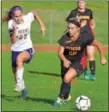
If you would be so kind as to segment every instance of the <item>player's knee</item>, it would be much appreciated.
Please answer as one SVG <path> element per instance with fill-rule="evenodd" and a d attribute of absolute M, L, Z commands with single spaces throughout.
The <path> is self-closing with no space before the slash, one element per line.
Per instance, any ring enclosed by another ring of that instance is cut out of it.
<path fill-rule="evenodd" d="M 65 83 L 70 83 L 71 79 L 69 77 L 65 76 L 63 80 L 64 80 Z"/>
<path fill-rule="evenodd" d="M 93 52 L 91 53 L 95 52 L 95 47 L 93 46 L 87 46 L 87 52 Z"/>
<path fill-rule="evenodd" d="M 91 62 L 91 60 L 94 60 L 94 55 L 90 53 L 88 54 L 88 58 Z"/>
<path fill-rule="evenodd" d="M 87 53 L 89 60 L 94 60 L 94 56 L 95 50 L 93 46 L 88 46 L 87 49 Z"/>
<path fill-rule="evenodd" d="M 16 63 L 17 67 L 22 67 L 23 66 L 23 62 L 21 58 L 17 58 Z"/>

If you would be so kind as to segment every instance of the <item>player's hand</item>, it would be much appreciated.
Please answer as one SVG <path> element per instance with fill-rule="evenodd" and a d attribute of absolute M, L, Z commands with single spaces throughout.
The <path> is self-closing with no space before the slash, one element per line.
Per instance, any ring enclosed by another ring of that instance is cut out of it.
<path fill-rule="evenodd" d="M 103 64 L 103 65 L 107 63 L 107 60 L 104 58 L 101 59 L 101 64 Z"/>
<path fill-rule="evenodd" d="M 45 35 L 45 31 L 46 29 L 44 25 L 41 25 L 41 32 L 43 36 Z"/>
<path fill-rule="evenodd" d="M 65 68 L 69 68 L 71 64 L 72 63 L 68 60 L 65 60 L 63 63 Z"/>

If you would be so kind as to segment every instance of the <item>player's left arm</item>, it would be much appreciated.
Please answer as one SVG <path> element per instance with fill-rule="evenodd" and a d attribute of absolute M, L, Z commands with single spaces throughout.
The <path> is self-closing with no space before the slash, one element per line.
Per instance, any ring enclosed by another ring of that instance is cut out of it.
<path fill-rule="evenodd" d="M 98 50 L 100 55 L 101 61 L 102 64 L 106 64 L 107 61 L 106 60 L 104 55 L 103 48 L 100 42 L 96 40 L 92 40 L 94 41 L 91 43 L 91 45 L 96 46 Z"/>
<path fill-rule="evenodd" d="M 94 38 L 95 36 L 95 26 L 94 19 L 91 19 L 89 23 L 90 30 L 93 36 Z"/>
<path fill-rule="evenodd" d="M 41 31 L 43 35 L 45 35 L 45 31 L 46 29 L 44 24 L 40 18 L 36 11 L 32 11 L 32 12 L 34 16 L 34 17 L 40 25 Z"/>
<path fill-rule="evenodd" d="M 95 36 L 95 31 L 94 27 L 95 29 L 95 24 L 93 16 L 93 13 L 90 9 L 90 19 L 89 24 L 90 30 L 93 36 L 94 38 Z"/>

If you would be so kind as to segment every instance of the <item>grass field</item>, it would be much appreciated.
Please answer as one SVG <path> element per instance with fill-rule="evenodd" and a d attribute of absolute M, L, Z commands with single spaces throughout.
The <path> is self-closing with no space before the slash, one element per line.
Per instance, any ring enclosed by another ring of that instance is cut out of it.
<path fill-rule="evenodd" d="M 25 84 L 27 85 L 29 92 L 28 96 L 27 101 L 23 101 L 19 99 L 19 93 L 16 93 L 13 91 L 14 87 L 14 80 L 13 75 L 11 69 L 11 55 L 10 51 L 2 51 L 2 111 L 60 111 L 64 110 L 72 111 L 76 111 L 76 108 L 74 103 L 77 96 L 84 95 L 89 96 L 92 102 L 92 107 L 91 105 L 90 111 L 108 111 L 108 64 L 104 66 L 101 65 L 99 58 L 97 53 L 96 56 L 96 62 L 97 66 L 96 75 L 97 78 L 96 81 L 85 81 L 83 75 L 76 79 L 72 85 L 71 96 L 72 94 L 72 100 L 67 105 L 63 105 L 59 107 L 53 107 L 52 104 L 53 102 L 56 98 L 59 92 L 59 88 L 61 83 L 60 74 L 60 63 L 58 58 L 56 52 L 41 52 L 37 51 L 34 56 L 33 59 L 30 64 L 26 65 L 25 66 L 25 70 L 24 74 Z M 21 5 L 24 9 L 25 13 L 32 10 L 33 9 L 37 10 L 37 11 L 44 22 L 46 26 L 47 30 L 46 34 L 43 38 L 40 33 L 39 26 L 37 23 L 33 22 L 31 31 L 33 43 L 35 44 L 46 45 L 50 45 L 50 15 L 52 11 L 53 13 L 53 33 L 52 31 L 53 40 L 52 38 L 53 44 L 51 45 L 57 45 L 56 41 L 58 40 L 65 29 L 66 25 L 65 20 L 64 22 L 66 15 L 67 17 L 68 13 L 71 9 L 76 7 L 76 3 L 74 2 L 17 2 L 13 2 L 9 1 L 11 2 L 2 2 L 2 15 L 4 15 L 4 10 L 6 10 L 6 8 L 9 8 L 14 5 Z M 96 36 L 97 40 L 99 40 L 105 45 L 109 44 L 108 43 L 108 10 L 108 6 L 107 2 L 88 2 L 88 7 L 92 9 L 94 11 L 94 15 L 96 26 Z M 2 23 L 2 44 L 10 45 L 7 27 L 7 23 Z M 108 58 L 108 54 L 106 52 L 106 58 Z"/>
<path fill-rule="evenodd" d="M 29 90 L 28 98 L 27 101 L 22 101 L 18 98 L 19 94 L 13 91 L 14 87 L 14 80 L 13 75 L 11 69 L 10 60 L 10 56 L 11 56 L 10 52 L 3 52 L 2 55 L 2 110 L 5 111 L 10 111 L 14 110 L 18 111 L 23 110 L 27 111 L 32 110 L 36 111 L 37 110 L 46 111 L 44 110 L 55 111 L 64 110 L 75 111 L 75 101 L 76 97 L 80 95 L 84 95 L 89 96 L 92 102 L 92 105 L 90 109 L 92 111 L 107 111 L 108 109 L 108 65 L 104 66 L 101 65 L 98 56 L 98 54 L 96 54 L 97 66 L 96 77 L 97 77 L 96 81 L 86 81 L 83 76 L 81 76 L 75 80 L 73 84 L 72 85 L 71 96 L 72 94 L 72 100 L 67 105 L 63 105 L 60 107 L 53 107 L 52 104 L 53 102 L 56 98 L 58 94 L 61 81 L 60 77 L 58 77 L 60 74 L 60 63 L 56 55 L 56 52 L 36 52 L 30 64 L 26 65 L 25 66 L 25 71 L 24 76 L 25 82 Z M 106 56 L 107 58 L 107 53 Z"/>

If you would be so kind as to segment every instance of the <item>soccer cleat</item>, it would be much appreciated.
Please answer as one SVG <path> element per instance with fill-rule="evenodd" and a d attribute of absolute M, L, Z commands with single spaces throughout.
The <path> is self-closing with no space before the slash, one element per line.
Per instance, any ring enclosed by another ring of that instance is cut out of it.
<path fill-rule="evenodd" d="M 67 99 L 64 99 L 65 103 L 66 102 L 71 100 L 71 95 L 69 95 Z"/>
<path fill-rule="evenodd" d="M 67 102 L 71 100 L 71 95 L 69 95 L 67 99 L 62 99 L 58 97 L 56 101 L 55 101 L 53 105 L 55 106 L 59 106 L 63 104 L 67 104 Z"/>
<path fill-rule="evenodd" d="M 94 74 L 91 74 L 91 79 L 93 80 L 97 79 L 96 78 Z"/>
<path fill-rule="evenodd" d="M 20 95 L 21 99 L 26 100 L 26 99 L 28 92 L 27 88 L 24 88 L 21 92 L 21 97 Z"/>
<path fill-rule="evenodd" d="M 63 100 L 63 104 L 67 104 L 69 100 L 70 102 L 71 98 L 71 95 L 69 95 L 68 98 Z"/>
<path fill-rule="evenodd" d="M 15 87 L 14 92 L 20 92 L 20 90 L 16 88 Z"/>
<path fill-rule="evenodd" d="M 90 79 L 89 75 L 88 70 L 85 70 L 84 73 L 85 79 L 88 80 Z"/>
<path fill-rule="evenodd" d="M 52 104 L 55 106 L 60 106 L 62 103 L 63 101 L 64 100 L 58 97 L 57 100 Z"/>

